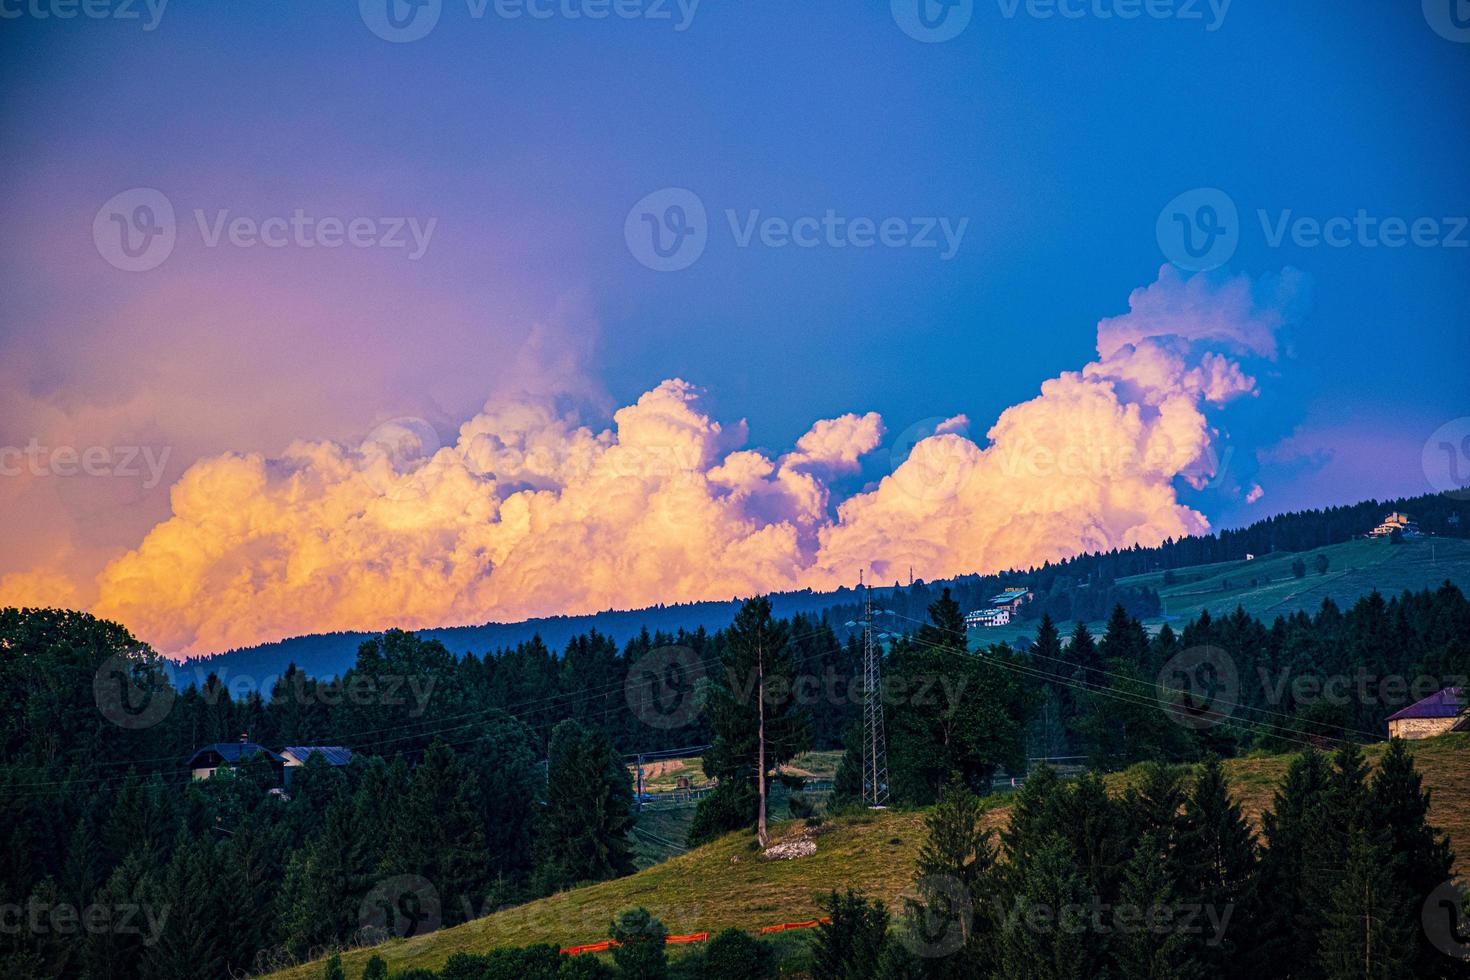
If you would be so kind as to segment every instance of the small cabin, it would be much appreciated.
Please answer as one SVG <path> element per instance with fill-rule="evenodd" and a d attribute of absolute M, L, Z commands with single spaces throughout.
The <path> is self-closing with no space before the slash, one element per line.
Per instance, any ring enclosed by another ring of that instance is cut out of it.
<path fill-rule="evenodd" d="M 1422 739 L 1457 731 L 1470 731 L 1470 706 L 1462 688 L 1448 687 L 1392 715 L 1388 719 L 1389 736 L 1407 739 Z"/>

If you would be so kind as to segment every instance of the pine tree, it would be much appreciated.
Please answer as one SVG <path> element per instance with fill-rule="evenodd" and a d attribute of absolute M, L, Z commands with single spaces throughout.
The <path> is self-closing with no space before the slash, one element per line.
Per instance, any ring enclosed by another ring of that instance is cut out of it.
<path fill-rule="evenodd" d="M 888 711 L 890 784 L 893 802 L 923 804 L 933 802 L 955 773 L 974 791 L 986 790 L 998 766 L 1019 774 L 1026 767 L 1026 724 L 1035 705 L 1034 693 L 1017 680 L 1025 661 L 1007 646 L 996 645 L 977 655 L 966 650 L 962 613 L 947 588 L 928 608 L 930 622 L 909 642 L 894 643 L 884 668 L 885 689 L 899 704 Z"/>
<path fill-rule="evenodd" d="M 1140 782 L 1126 790 L 1123 800 L 1124 821 L 1128 829 L 1128 839 L 1138 841 L 1146 835 L 1153 835 L 1158 845 L 1160 858 L 1171 860 L 1183 822 L 1182 810 L 1188 795 L 1177 768 L 1161 762 L 1154 761 L 1143 764 Z"/>
<path fill-rule="evenodd" d="M 1222 765 L 1216 756 L 1205 759 L 1186 805 L 1177 849 L 1182 891 L 1188 902 L 1200 904 L 1210 914 L 1210 921 L 1233 922 L 1235 927 L 1220 936 L 1202 935 L 1194 954 L 1213 977 L 1251 976 L 1248 958 L 1240 956 L 1237 935 L 1249 931 L 1256 916 L 1255 899 L 1256 848 L 1253 833 L 1238 804 L 1229 799 Z"/>
<path fill-rule="evenodd" d="M 1403 888 L 1392 875 L 1388 852 L 1383 847 L 1374 845 L 1365 829 L 1355 829 L 1346 856 L 1346 868 L 1331 890 L 1325 930 L 1320 940 L 1322 973 L 1326 980 L 1409 980 L 1416 975 L 1413 970 L 1417 917 Z"/>
<path fill-rule="evenodd" d="M 993 832 L 983 826 L 984 808 L 980 800 L 956 779 L 925 817 L 927 835 L 917 861 L 919 901 L 907 901 L 907 928 L 929 958 L 926 973 L 930 977 L 965 978 L 988 976 L 993 964 L 993 904 L 999 897 Z"/>
<path fill-rule="evenodd" d="M 770 599 L 759 597 L 745 601 L 726 634 L 720 674 L 710 686 L 705 706 L 714 731 L 714 742 L 702 761 L 705 774 L 714 779 L 747 783 L 756 788 L 757 810 L 752 815 L 760 842 L 764 846 L 768 774 L 808 746 L 809 732 L 807 718 L 796 698 L 796 667 L 789 644 L 789 624 L 772 618 Z M 743 823 L 721 829 L 737 830 Z"/>
<path fill-rule="evenodd" d="M 207 840 L 181 842 L 175 850 L 159 893 L 160 908 L 167 910 L 166 926 L 156 944 L 147 949 L 145 974 L 149 980 L 192 980 L 197 977 L 225 975 L 227 950 L 224 945 L 224 931 L 233 906 L 217 887 L 214 845 Z"/>
<path fill-rule="evenodd" d="M 1424 787 L 1403 739 L 1392 739 L 1370 784 L 1368 807 L 1369 815 L 1368 825 L 1381 833 L 1394 878 L 1408 895 L 1426 897 L 1443 882 L 1451 879 L 1454 857 L 1446 840 L 1428 821 L 1430 794 Z M 1414 955 L 1413 962 L 1414 975 L 1426 978 L 1452 976 L 1452 962 L 1429 943 L 1423 930 L 1413 930 Z"/>
<path fill-rule="evenodd" d="M 1012 891 L 1019 890 L 1019 880 L 1051 837 L 1064 835 L 1060 798 L 1065 790 L 1054 768 L 1043 765 L 1032 771 L 1015 796 L 1009 821 L 1000 834 L 1007 860 L 1002 873 L 1011 880 Z"/>
<path fill-rule="evenodd" d="M 1340 867 L 1341 855 L 1329 841 L 1327 808 L 1329 772 L 1324 756 L 1311 750 L 1293 759 L 1284 781 L 1275 793 L 1272 807 L 1262 817 L 1263 837 L 1266 843 L 1261 862 L 1259 886 L 1262 921 L 1254 931 L 1258 938 L 1257 958 L 1285 978 L 1314 978 L 1320 976 L 1315 940 L 1325 930 L 1323 883 L 1333 867 Z"/>
<path fill-rule="evenodd" d="M 453 924 L 464 920 L 482 897 L 487 875 L 487 859 L 484 833 L 475 804 L 479 791 L 474 777 L 447 745 L 437 740 L 430 745 L 412 776 L 408 790 L 396 812 L 382 869 L 389 874 L 419 875 L 432 883 L 438 893 L 444 923 Z"/>
<path fill-rule="evenodd" d="M 1079 872 L 1089 892 L 1105 902 L 1111 901 L 1116 895 L 1121 870 L 1127 859 L 1127 843 L 1124 837 L 1125 826 L 1120 807 L 1108 794 L 1100 776 L 1094 772 L 1087 772 L 1063 788 L 1057 799 L 1057 816 L 1061 834 L 1068 842 Z"/>
<path fill-rule="evenodd" d="M 889 915 L 883 903 L 876 900 L 870 901 L 850 890 L 843 894 L 833 891 L 827 896 L 817 900 L 826 921 L 818 925 L 812 938 L 810 967 L 812 980 L 858 980 L 876 975 L 888 941 Z"/>
<path fill-rule="evenodd" d="M 1181 903 L 1173 878 L 1159 856 L 1168 846 L 1157 833 L 1150 832 L 1137 839 L 1138 844 L 1124 871 L 1119 900 L 1119 910 L 1127 910 L 1133 921 L 1127 928 L 1119 924 L 1118 933 L 1110 947 L 1116 975 L 1127 980 L 1195 980 L 1204 976 L 1203 966 L 1194 958 L 1190 936 L 1178 929 L 1170 929 L 1161 935 L 1148 925 L 1153 917 L 1174 912 Z"/>
<path fill-rule="evenodd" d="M 600 881 L 632 873 L 633 865 L 627 834 L 632 825 L 632 789 L 629 774 L 603 731 L 584 727 L 569 719 L 558 724 L 552 732 L 545 803 L 539 816 L 536 835 L 537 877 L 543 889 L 556 889 L 580 882 Z"/>
<path fill-rule="evenodd" d="M 1011 897 L 999 944 L 999 976 L 1032 980 L 1092 980 L 1104 974 L 1103 937 L 1076 922 L 1061 921 L 1066 911 L 1087 908 L 1091 898 L 1076 865 L 1070 844 L 1055 835 L 1044 842 L 1019 880 L 1021 886 Z"/>

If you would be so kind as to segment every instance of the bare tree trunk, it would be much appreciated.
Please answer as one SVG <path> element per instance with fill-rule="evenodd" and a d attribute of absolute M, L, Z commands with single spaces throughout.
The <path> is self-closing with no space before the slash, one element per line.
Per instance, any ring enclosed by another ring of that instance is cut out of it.
<path fill-rule="evenodd" d="M 763 646 L 758 643 L 758 659 L 757 663 L 758 679 L 757 691 L 758 701 L 758 789 L 759 797 L 758 820 L 758 842 L 763 849 L 768 844 L 767 821 L 767 796 L 764 729 L 764 669 Z"/>

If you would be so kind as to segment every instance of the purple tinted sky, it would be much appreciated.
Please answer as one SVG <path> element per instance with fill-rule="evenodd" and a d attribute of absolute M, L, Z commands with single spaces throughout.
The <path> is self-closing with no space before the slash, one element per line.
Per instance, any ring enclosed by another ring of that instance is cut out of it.
<path fill-rule="evenodd" d="M 682 32 L 673 19 L 509 19 L 446 0 L 433 31 L 410 44 L 375 37 L 354 4 L 251 2 L 167 6 L 159 22 L 35 16 L 36 3 L 0 24 L 0 165 L 6 177 L 0 322 L 0 443 L 155 444 L 172 448 L 163 485 L 0 489 L 13 548 L 0 573 L 33 565 L 59 546 L 95 558 L 132 544 L 169 509 L 164 487 L 195 457 L 228 449 L 277 451 L 294 437 L 351 438 L 392 415 L 421 414 L 448 432 L 493 392 L 521 387 L 565 389 L 608 409 L 674 375 L 708 386 L 723 417 L 748 417 L 754 443 L 785 448 L 818 417 L 877 409 L 894 433 L 922 418 L 968 413 L 980 434 L 1004 407 L 1034 395 L 1040 382 L 1091 358 L 1098 318 L 1118 313 L 1165 259 L 1154 230 L 1163 205 L 1191 187 L 1221 187 L 1240 209 L 1240 242 L 1228 267 L 1260 275 L 1292 265 L 1310 274 L 1314 301 L 1253 401 L 1230 412 L 1231 480 L 1185 498 L 1221 525 L 1271 512 L 1430 489 L 1419 459 L 1431 432 L 1470 413 L 1470 231 L 1459 228 L 1460 247 L 1272 246 L 1258 216 L 1453 218 L 1470 214 L 1466 101 L 1470 46 L 1438 35 L 1416 3 L 1231 3 L 1224 17 L 1120 19 L 1036 17 L 1006 3 L 976 5 L 968 28 L 946 43 L 922 44 L 901 31 L 886 4 L 703 3 Z M 437 218 L 430 248 L 415 262 L 398 249 L 205 248 L 193 210 L 261 218 L 301 208 L 312 215 Z M 829 208 L 846 217 L 968 217 L 962 249 L 946 262 L 931 249 L 738 248 L 722 214 L 820 215 Z M 638 263 L 624 243 L 624 220 L 634 201 L 670 185 L 692 189 L 710 210 L 710 245 L 690 269 L 660 275 Z M 161 267 L 145 273 L 119 272 L 97 254 L 91 224 L 104 201 L 133 187 L 159 188 L 179 213 L 178 245 Z M 1266 496 L 1248 505 L 1241 491 L 1257 481 Z"/>

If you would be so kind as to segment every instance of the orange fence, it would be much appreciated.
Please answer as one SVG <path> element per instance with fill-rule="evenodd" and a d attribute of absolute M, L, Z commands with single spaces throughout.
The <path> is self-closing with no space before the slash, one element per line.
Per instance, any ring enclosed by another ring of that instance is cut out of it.
<path fill-rule="evenodd" d="M 797 929 L 809 929 L 824 923 L 830 924 L 831 920 L 825 917 L 802 922 L 784 923 L 763 927 L 758 931 L 763 935 Z M 560 952 L 570 955 L 606 952 L 619 944 L 613 940 L 609 939 L 598 942 L 562 948 Z M 665 937 L 665 945 L 689 944 L 707 941 L 712 936 L 711 932 L 706 931 L 691 934 Z"/>

